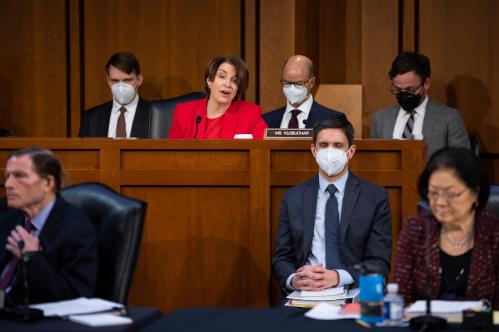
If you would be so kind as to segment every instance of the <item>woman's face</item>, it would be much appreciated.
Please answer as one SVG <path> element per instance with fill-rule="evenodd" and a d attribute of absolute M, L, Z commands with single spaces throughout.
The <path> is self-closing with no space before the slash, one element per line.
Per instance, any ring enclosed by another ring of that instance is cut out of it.
<path fill-rule="evenodd" d="M 433 215 L 438 221 L 445 225 L 457 225 L 468 218 L 474 213 L 473 204 L 477 201 L 478 195 L 461 180 L 457 176 L 454 170 L 448 169 L 440 169 L 433 172 L 429 178 L 428 191 L 428 198 Z"/>
<path fill-rule="evenodd" d="M 238 90 L 237 81 L 237 74 L 234 66 L 228 63 L 222 63 L 218 68 L 215 76 L 211 82 L 208 77 L 207 82 L 210 89 L 210 99 L 211 99 L 220 104 L 226 104 L 231 103 L 236 95 Z"/>

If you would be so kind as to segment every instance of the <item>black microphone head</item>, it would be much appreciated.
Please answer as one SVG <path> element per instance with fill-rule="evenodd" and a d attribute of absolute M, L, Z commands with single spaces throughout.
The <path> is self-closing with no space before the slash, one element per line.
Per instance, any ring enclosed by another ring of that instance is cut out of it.
<path fill-rule="evenodd" d="M 308 126 L 310 123 L 308 119 L 305 119 L 302 121 L 305 126 Z"/>
<path fill-rule="evenodd" d="M 199 124 L 202 120 L 202 116 L 200 115 L 199 114 L 196 118 L 196 124 Z"/>

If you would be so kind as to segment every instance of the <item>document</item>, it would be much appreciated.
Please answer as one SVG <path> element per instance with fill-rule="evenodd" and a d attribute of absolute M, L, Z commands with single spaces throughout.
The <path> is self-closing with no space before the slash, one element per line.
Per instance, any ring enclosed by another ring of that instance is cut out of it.
<path fill-rule="evenodd" d="M 57 316 L 62 317 L 66 317 L 72 315 L 77 315 L 93 313 L 100 313 L 106 311 L 119 310 L 125 307 L 121 304 L 97 298 L 86 298 L 82 297 L 76 299 L 70 300 L 46 303 L 30 305 L 31 308 L 41 309 L 45 317 Z"/>
<path fill-rule="evenodd" d="M 341 314 L 342 307 L 328 304 L 326 303 L 320 303 L 312 309 L 306 312 L 305 316 L 313 319 L 324 320 L 352 319 L 356 319 L 360 318 L 360 313 L 355 313 Z"/>
<path fill-rule="evenodd" d="M 71 315 L 68 317 L 71 321 L 82 324 L 94 327 L 101 326 L 106 326 L 121 325 L 130 324 L 133 322 L 131 318 L 128 317 L 118 316 L 114 314 L 104 313 L 99 314 L 79 315 Z"/>

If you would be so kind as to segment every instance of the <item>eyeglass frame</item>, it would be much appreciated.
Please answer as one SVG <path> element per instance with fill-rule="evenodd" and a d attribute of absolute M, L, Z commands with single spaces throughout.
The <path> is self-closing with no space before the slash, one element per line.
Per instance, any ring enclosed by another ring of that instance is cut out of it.
<path fill-rule="evenodd" d="M 426 81 L 426 79 L 415 89 L 417 90 L 402 89 L 396 86 L 392 83 L 391 84 L 390 93 L 394 95 L 396 95 L 399 93 L 406 92 L 410 93 L 414 95 L 417 95 L 421 88 L 425 85 Z"/>
<path fill-rule="evenodd" d="M 310 76 L 306 81 L 292 82 L 287 81 L 282 79 L 280 81 L 283 87 L 289 88 L 290 87 L 293 85 L 296 87 L 305 87 L 307 83 L 311 81 L 314 77 L 315 76 Z"/>
<path fill-rule="evenodd" d="M 441 197 L 447 201 L 448 202 L 453 202 L 457 199 L 464 193 L 469 190 L 470 190 L 470 188 L 466 188 L 460 192 L 456 193 L 457 192 L 451 192 L 444 190 L 428 190 L 426 196 L 429 202 L 430 201 L 435 201 L 439 198 Z"/>

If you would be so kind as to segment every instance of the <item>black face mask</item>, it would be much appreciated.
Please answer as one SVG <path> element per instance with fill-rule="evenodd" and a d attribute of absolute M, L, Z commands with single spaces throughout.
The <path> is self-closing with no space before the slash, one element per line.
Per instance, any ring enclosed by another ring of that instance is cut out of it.
<path fill-rule="evenodd" d="M 421 102 L 422 97 L 418 94 L 414 94 L 407 91 L 402 91 L 396 94 L 396 98 L 398 102 L 403 109 L 408 112 L 412 112 Z"/>

